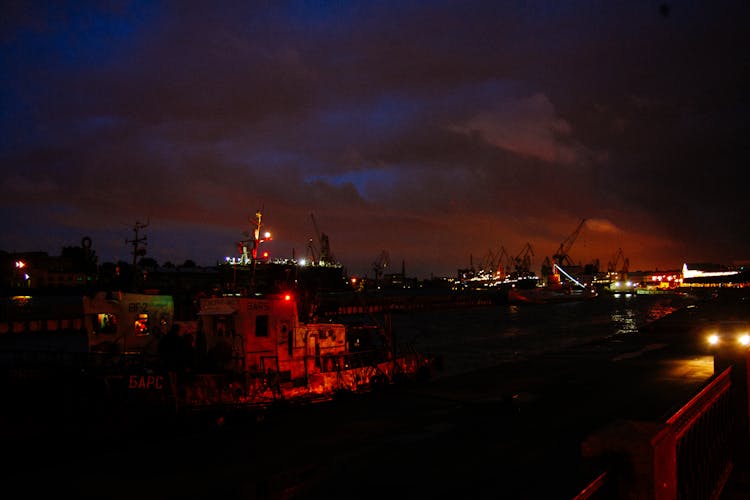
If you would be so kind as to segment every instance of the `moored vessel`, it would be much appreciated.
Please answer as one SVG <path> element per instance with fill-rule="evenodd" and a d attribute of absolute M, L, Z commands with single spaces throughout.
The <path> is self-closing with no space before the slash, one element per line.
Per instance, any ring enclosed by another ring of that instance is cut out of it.
<path fill-rule="evenodd" d="M 567 273 L 559 265 L 553 264 L 553 273 L 549 276 L 547 284 L 529 288 L 514 287 L 509 290 L 508 295 L 508 301 L 515 304 L 524 303 L 532 303 L 539 304 L 585 300 L 596 298 L 598 294 L 594 287 L 582 283 Z M 566 276 L 567 280 L 562 281 L 561 274 Z"/>
<path fill-rule="evenodd" d="M 176 411 L 221 407 L 263 407 L 274 402 L 328 399 L 342 392 L 364 392 L 399 382 L 429 377 L 432 361 L 409 344 L 396 342 L 387 313 L 379 323 L 367 324 L 349 317 L 347 323 L 334 316 L 318 314 L 319 292 L 338 287 L 340 268 L 326 265 L 323 273 L 304 273 L 295 261 L 275 264 L 257 259 L 262 216 L 256 213 L 254 238 L 241 248 L 242 258 L 217 273 L 218 285 L 204 288 L 188 300 L 197 309 L 189 316 L 175 314 L 186 299 L 175 290 L 145 290 L 143 286 L 130 289 L 97 289 L 42 301 L 36 296 L 15 297 L 3 303 L 0 331 L 7 344 L 15 344 L 2 355 L 2 371 L 12 378 L 35 376 L 41 385 L 65 372 L 77 387 L 85 387 L 84 399 L 111 405 L 114 410 L 156 408 Z M 40 353 L 38 343 L 54 337 L 57 343 Z M 49 309 L 66 315 L 58 320 Z"/>
<path fill-rule="evenodd" d="M 195 339 L 205 357 L 207 369 L 201 373 L 171 373 L 170 382 L 180 390 L 173 395 L 177 406 L 202 407 L 217 405 L 264 405 L 275 401 L 329 398 L 340 392 L 364 392 L 401 381 L 429 377 L 432 361 L 409 345 L 397 343 L 386 314 L 383 324 L 344 323 L 331 318 L 319 319 L 315 294 L 295 283 L 275 283 L 271 286 L 260 287 L 254 278 L 261 227 L 261 214 L 259 210 L 256 215 L 252 253 L 237 266 L 247 267 L 250 277 L 250 285 L 199 298 Z"/>

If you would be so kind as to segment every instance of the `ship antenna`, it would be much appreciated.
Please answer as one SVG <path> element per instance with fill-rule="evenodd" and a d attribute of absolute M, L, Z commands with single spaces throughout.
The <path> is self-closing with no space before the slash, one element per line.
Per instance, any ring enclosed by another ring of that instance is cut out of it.
<path fill-rule="evenodd" d="M 149 224 L 148 218 L 146 223 L 136 222 L 133 228 L 134 234 L 134 240 L 126 240 L 126 244 L 133 244 L 133 249 L 132 253 L 133 257 L 133 269 L 137 265 L 137 257 L 145 255 L 146 252 L 145 247 L 147 239 L 147 236 L 139 237 L 139 231 L 146 228 Z M 139 246 L 143 243 L 143 247 Z"/>

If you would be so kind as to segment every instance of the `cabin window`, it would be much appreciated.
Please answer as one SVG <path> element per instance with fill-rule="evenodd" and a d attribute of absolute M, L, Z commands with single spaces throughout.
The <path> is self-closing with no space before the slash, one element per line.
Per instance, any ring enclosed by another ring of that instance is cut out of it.
<path fill-rule="evenodd" d="M 145 336 L 150 334 L 148 323 L 148 314 L 142 313 L 137 315 L 138 316 L 134 323 L 134 330 L 136 336 Z"/>
<path fill-rule="evenodd" d="M 266 315 L 257 315 L 255 323 L 255 333 L 256 337 L 269 337 L 269 317 Z"/>
<path fill-rule="evenodd" d="M 94 332 L 97 334 L 112 334 L 116 333 L 117 329 L 117 320 L 116 315 L 107 313 L 100 313 L 96 315 L 94 326 Z"/>

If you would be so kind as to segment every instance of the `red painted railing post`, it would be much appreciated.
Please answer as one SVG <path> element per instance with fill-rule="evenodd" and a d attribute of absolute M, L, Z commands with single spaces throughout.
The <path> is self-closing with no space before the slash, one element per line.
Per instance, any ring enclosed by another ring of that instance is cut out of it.
<path fill-rule="evenodd" d="M 674 500 L 677 496 L 677 469 L 676 438 L 675 429 L 671 426 L 666 426 L 658 433 L 654 437 L 651 442 L 653 447 L 654 459 L 654 475 L 653 479 L 654 497 L 655 500 Z"/>

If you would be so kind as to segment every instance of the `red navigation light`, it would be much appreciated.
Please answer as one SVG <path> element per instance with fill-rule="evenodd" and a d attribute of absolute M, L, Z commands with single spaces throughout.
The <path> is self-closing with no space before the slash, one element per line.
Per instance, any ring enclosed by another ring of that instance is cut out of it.
<path fill-rule="evenodd" d="M 287 293 L 284 297 L 284 300 L 288 302 L 291 301 L 292 297 L 292 295 Z"/>
<path fill-rule="evenodd" d="M 262 255 L 264 259 L 268 259 L 269 255 L 270 254 L 266 251 L 265 253 L 264 251 Z"/>

